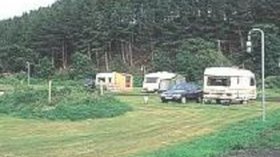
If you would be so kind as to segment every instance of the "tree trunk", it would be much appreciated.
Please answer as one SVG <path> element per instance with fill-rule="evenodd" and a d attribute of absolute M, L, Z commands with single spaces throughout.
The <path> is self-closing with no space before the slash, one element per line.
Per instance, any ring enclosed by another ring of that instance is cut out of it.
<path fill-rule="evenodd" d="M 221 49 L 221 40 L 216 41 L 218 42 L 218 47 L 217 45 L 218 49 L 218 53 L 219 52 L 223 51 Z"/>
<path fill-rule="evenodd" d="M 63 40 L 62 49 L 62 68 L 65 69 L 66 69 L 66 56 L 65 47 L 65 43 Z"/>
<path fill-rule="evenodd" d="M 54 49 L 52 49 L 52 60 L 51 60 L 53 68 L 55 65 L 55 59 L 54 52 L 55 54 Z"/>
<path fill-rule="evenodd" d="M 241 29 L 239 28 L 238 32 L 240 39 L 241 49 L 244 50 L 245 48 L 245 44 L 244 37 L 243 37 Z"/>
<path fill-rule="evenodd" d="M 154 43 L 153 42 L 151 42 L 150 47 L 151 48 L 151 54 L 152 54 L 152 56 L 151 59 L 152 61 L 154 60 Z M 152 40 L 151 40 L 152 41 Z"/>
<path fill-rule="evenodd" d="M 123 41 L 121 41 L 121 50 L 122 60 L 125 65 L 126 63 L 125 50 Z"/>
<path fill-rule="evenodd" d="M 66 42 L 65 45 L 65 62 L 64 60 L 65 66 L 65 70 L 67 68 L 68 60 L 68 48 Z"/>
<path fill-rule="evenodd" d="M 127 62 L 129 63 L 130 62 L 129 55 L 129 44 L 125 43 L 125 57 Z"/>
<path fill-rule="evenodd" d="M 110 40 L 108 47 L 109 45 L 108 50 L 109 48 L 108 53 L 108 61 L 112 60 L 112 42 Z"/>
<path fill-rule="evenodd" d="M 133 66 L 133 54 L 132 45 L 133 44 L 129 43 L 129 56 L 130 66 Z"/>
<path fill-rule="evenodd" d="M 233 51 L 232 48 L 232 44 L 230 40 L 229 43 L 229 53 L 231 56 Z"/>
<path fill-rule="evenodd" d="M 96 61 L 96 65 L 98 69 L 99 67 L 99 59 L 98 50 L 96 50 L 95 53 Z"/>
<path fill-rule="evenodd" d="M 90 44 L 88 44 L 88 51 L 87 51 L 89 59 L 91 60 L 92 59 L 91 48 Z"/>
<path fill-rule="evenodd" d="M 108 52 L 109 51 L 105 50 L 105 61 L 106 71 L 109 71 L 109 67 L 108 56 Z"/>

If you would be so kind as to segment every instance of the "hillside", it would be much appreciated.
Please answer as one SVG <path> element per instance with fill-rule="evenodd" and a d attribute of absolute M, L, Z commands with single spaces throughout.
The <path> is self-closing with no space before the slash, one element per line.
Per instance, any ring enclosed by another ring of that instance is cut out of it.
<path fill-rule="evenodd" d="M 40 67 L 43 60 L 51 63 L 54 69 L 65 71 L 75 67 L 76 63 L 81 63 L 73 56 L 77 53 L 88 59 L 84 65 L 93 71 L 109 71 L 114 70 L 140 73 L 140 66 L 145 65 L 150 70 L 161 70 L 178 71 L 183 74 L 189 75 L 188 79 L 197 79 L 205 67 L 209 66 L 232 65 L 240 65 L 259 73 L 260 69 L 259 35 L 254 36 L 255 51 L 251 54 L 245 54 L 247 33 L 252 27 L 260 27 L 265 30 L 267 42 L 267 75 L 280 75 L 278 64 L 280 57 L 278 50 L 280 46 L 279 30 L 280 20 L 279 2 L 275 0 L 219 0 L 215 1 L 205 0 L 122 0 L 59 0 L 50 7 L 37 10 L 13 19 L 0 21 L 0 71 L 5 72 L 18 72 L 24 70 L 26 61 L 31 62 L 34 67 L 33 75 L 37 75 L 36 68 Z"/>

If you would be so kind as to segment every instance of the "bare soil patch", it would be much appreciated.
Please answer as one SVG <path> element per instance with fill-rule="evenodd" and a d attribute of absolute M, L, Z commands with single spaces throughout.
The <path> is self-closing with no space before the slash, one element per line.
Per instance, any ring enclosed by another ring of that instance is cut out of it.
<path fill-rule="evenodd" d="M 280 149 L 261 149 L 263 150 L 259 149 L 248 149 L 244 150 L 240 150 L 233 152 L 232 152 L 226 157 L 280 157 Z"/>

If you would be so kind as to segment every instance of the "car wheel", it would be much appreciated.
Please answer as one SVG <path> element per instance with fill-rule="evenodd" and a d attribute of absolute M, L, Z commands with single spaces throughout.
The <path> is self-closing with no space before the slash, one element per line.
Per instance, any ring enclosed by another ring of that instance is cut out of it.
<path fill-rule="evenodd" d="M 229 100 L 227 101 L 222 101 L 221 104 L 225 106 L 230 106 L 232 102 L 233 101 Z"/>
<path fill-rule="evenodd" d="M 185 104 L 187 102 L 186 97 L 182 97 L 181 99 L 181 103 Z"/>
<path fill-rule="evenodd" d="M 164 99 L 161 99 L 162 104 L 163 103 L 167 103 L 168 101 Z"/>

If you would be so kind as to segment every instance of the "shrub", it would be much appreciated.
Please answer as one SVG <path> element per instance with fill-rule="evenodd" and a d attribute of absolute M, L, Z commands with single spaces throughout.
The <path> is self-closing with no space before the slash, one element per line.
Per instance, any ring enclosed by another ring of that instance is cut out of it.
<path fill-rule="evenodd" d="M 136 76 L 132 77 L 134 78 L 133 84 L 134 82 L 134 87 L 142 87 L 143 80 L 144 80 L 143 76 Z"/>
<path fill-rule="evenodd" d="M 267 77 L 266 80 L 266 87 L 271 89 L 275 89 L 280 88 L 280 76 L 269 76 L 271 77 Z"/>
<path fill-rule="evenodd" d="M 26 70 L 26 62 L 28 61 L 31 63 L 35 63 L 38 57 L 37 53 L 31 49 L 30 49 L 26 47 L 15 44 L 10 45 L 9 43 L 9 46 L 5 46 L 1 45 L 0 49 L 1 57 L 0 55 L 1 65 L 1 72 L 19 72 L 23 70 Z"/>
<path fill-rule="evenodd" d="M 40 77 L 41 78 L 49 78 L 53 75 L 54 75 L 55 71 L 55 67 L 52 64 L 50 60 L 46 57 L 42 58 L 44 59 L 41 59 L 39 64 L 35 65 L 35 70 L 36 76 Z"/>
<path fill-rule="evenodd" d="M 95 70 L 91 60 L 88 56 L 78 52 L 72 56 L 72 65 L 71 65 L 69 73 L 71 78 L 74 79 L 76 78 L 80 79 L 84 77 L 89 75 L 93 75 L 95 74 Z"/>
<path fill-rule="evenodd" d="M 35 90 L 31 88 L 27 88 L 29 89 L 17 90 L 10 94 L 4 96 L 0 98 L 0 113 L 6 114 L 23 118 L 33 118 L 37 119 L 39 118 L 53 120 L 69 120 L 73 121 L 80 120 L 102 118 L 108 118 L 118 116 L 123 114 L 132 109 L 130 106 L 119 101 L 114 98 L 109 96 L 101 97 L 89 95 L 86 93 L 77 92 L 73 91 L 69 88 L 58 89 L 54 89 L 53 94 L 53 103 L 48 105 L 48 94 L 47 90 Z"/>

